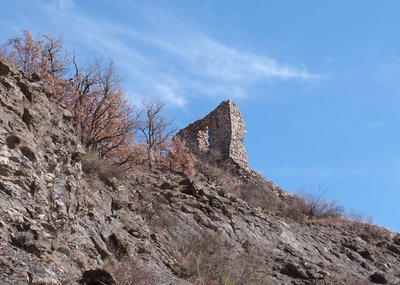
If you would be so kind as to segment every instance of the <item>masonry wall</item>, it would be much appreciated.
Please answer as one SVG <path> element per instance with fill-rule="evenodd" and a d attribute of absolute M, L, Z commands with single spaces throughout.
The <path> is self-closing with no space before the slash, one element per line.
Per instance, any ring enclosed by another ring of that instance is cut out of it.
<path fill-rule="evenodd" d="M 233 101 L 229 100 L 223 102 L 214 110 L 202 119 L 199 120 L 191 124 L 185 128 L 179 131 L 177 135 L 186 141 L 187 145 L 193 154 L 201 154 L 213 150 L 220 152 L 225 159 L 231 159 L 242 167 L 247 167 L 247 155 L 244 146 L 245 125 L 240 111 L 234 103 Z"/>

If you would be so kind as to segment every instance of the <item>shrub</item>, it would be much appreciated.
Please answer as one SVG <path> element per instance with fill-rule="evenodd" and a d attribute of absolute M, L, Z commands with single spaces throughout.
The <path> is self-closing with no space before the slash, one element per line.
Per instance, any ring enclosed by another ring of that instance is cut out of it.
<path fill-rule="evenodd" d="M 374 225 L 368 222 L 353 221 L 347 225 L 348 228 L 355 233 L 364 240 L 368 242 L 377 242 L 385 240 L 388 241 L 390 236 L 390 234 L 387 229 Z"/>
<path fill-rule="evenodd" d="M 226 260 L 228 256 L 227 251 L 221 239 L 220 232 L 203 231 L 201 232 L 189 232 L 185 234 L 185 238 L 178 242 L 178 249 L 175 253 L 175 257 L 178 261 L 185 277 L 196 284 L 218 284 L 218 279 L 223 276 L 223 268 L 226 264 Z"/>
<path fill-rule="evenodd" d="M 173 169 L 177 170 L 182 171 L 187 174 L 187 175 L 192 176 L 195 174 L 194 163 L 192 156 L 189 150 L 186 145 L 185 141 L 176 136 L 172 139 L 172 145 L 170 150 L 168 156 L 170 160 L 170 168 Z"/>
<path fill-rule="evenodd" d="M 276 194 L 261 184 L 261 185 L 250 182 L 240 184 L 240 197 L 252 207 L 260 207 L 265 210 L 269 211 L 283 217 L 286 217 L 298 221 L 310 219 L 345 219 L 345 213 L 343 207 L 337 204 L 336 200 L 328 201 L 326 200 L 324 191 L 311 192 L 301 191 L 296 195 L 290 198 L 284 200 L 276 195 Z"/>
<path fill-rule="evenodd" d="M 197 156 L 194 160 L 195 169 L 196 169 L 200 177 L 205 180 L 208 184 L 215 185 L 216 187 L 225 188 L 222 190 L 229 190 L 237 186 L 240 181 L 232 175 L 232 165 L 228 162 L 219 160 L 219 152 L 215 151 L 210 152 L 201 156 Z"/>
<path fill-rule="evenodd" d="M 224 239 L 221 232 L 202 231 L 204 232 L 192 232 L 188 234 L 179 247 L 180 254 L 177 258 L 184 270 L 189 280 L 195 284 L 204 285 L 216 285 L 220 284 L 229 285 L 266 285 L 270 284 L 269 277 L 265 272 L 265 261 L 256 259 L 254 252 L 241 256 L 233 257 L 229 246 Z"/>
<path fill-rule="evenodd" d="M 101 167 L 102 163 L 96 154 L 92 152 L 88 152 L 82 157 L 81 162 L 82 166 L 82 170 L 87 174 L 91 174 L 99 171 Z"/>
<path fill-rule="evenodd" d="M 111 272 L 115 279 L 118 285 L 150 285 L 157 284 L 157 276 L 154 270 L 140 259 L 133 256 L 127 255 L 119 261 L 115 261 L 114 263 L 109 265 L 107 269 Z"/>
<path fill-rule="evenodd" d="M 260 207 L 265 210 L 270 211 L 274 213 L 281 211 L 283 202 L 276 194 L 269 190 L 252 183 L 246 183 L 241 185 L 240 186 L 240 197 L 247 202 L 250 206 L 255 207 Z"/>
<path fill-rule="evenodd" d="M 33 233 L 29 231 L 26 231 L 22 232 L 18 232 L 13 240 L 13 244 L 14 244 L 19 247 L 26 248 L 27 248 L 31 245 L 33 245 L 35 241 L 35 237 Z"/>
<path fill-rule="evenodd" d="M 106 164 L 106 161 L 100 159 L 96 153 L 92 152 L 88 152 L 81 158 L 82 169 L 86 174 L 91 175 L 95 175 L 102 180 L 108 180 L 114 177 L 118 178 L 122 178 L 123 170 L 116 166 Z"/>
<path fill-rule="evenodd" d="M 296 220 L 313 219 L 340 218 L 344 218 L 344 208 L 337 204 L 336 200 L 328 201 L 325 198 L 325 191 L 309 192 L 303 190 L 293 197 L 283 209 L 283 215 Z"/>
<path fill-rule="evenodd" d="M 325 195 L 326 191 L 308 192 L 302 190 L 297 196 L 301 199 L 298 200 L 298 205 L 301 209 L 303 214 L 304 214 L 308 217 L 325 218 L 333 217 L 331 218 L 339 218 L 344 216 L 344 210 L 342 206 L 338 205 L 336 200 L 328 201 L 325 199 Z"/>

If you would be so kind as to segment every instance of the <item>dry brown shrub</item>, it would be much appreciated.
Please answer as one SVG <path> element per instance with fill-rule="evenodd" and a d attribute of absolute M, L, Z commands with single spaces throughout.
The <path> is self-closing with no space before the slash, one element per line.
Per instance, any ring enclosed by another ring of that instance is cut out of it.
<path fill-rule="evenodd" d="M 200 232 L 190 232 L 179 246 L 179 255 L 176 257 L 182 268 L 185 274 L 185 277 L 195 284 L 202 285 L 215 285 L 219 284 L 230 285 L 266 285 L 271 284 L 269 277 L 263 270 L 265 270 L 265 260 L 256 260 L 254 254 L 233 257 L 229 246 L 223 238 L 222 232 L 217 232 L 204 231 Z"/>
<path fill-rule="evenodd" d="M 282 216 L 290 218 L 294 220 L 300 221 L 313 220 L 340 220 L 344 219 L 344 208 L 337 204 L 336 200 L 328 201 L 325 198 L 325 191 L 309 192 L 302 190 L 298 194 L 294 196 L 290 199 L 286 201 L 281 210 L 279 214 Z"/>
<path fill-rule="evenodd" d="M 195 170 L 193 158 L 187 146 L 185 141 L 180 138 L 176 136 L 172 140 L 171 148 L 170 148 L 168 156 L 170 160 L 170 168 L 175 170 L 182 171 L 189 176 L 195 176 Z"/>
<path fill-rule="evenodd" d="M 128 255 L 123 258 L 107 266 L 107 270 L 109 270 L 112 274 L 116 280 L 118 285 L 150 285 L 157 284 L 157 276 L 153 268 L 146 264 L 140 259 L 133 256 Z"/>
<path fill-rule="evenodd" d="M 108 165 L 105 161 L 100 159 L 96 153 L 92 152 L 88 152 L 83 156 L 81 160 L 82 168 L 83 172 L 89 175 L 96 175 L 100 180 L 106 181 L 112 178 L 123 179 L 124 170 L 116 166 Z"/>
<path fill-rule="evenodd" d="M 177 259 L 180 263 L 187 277 L 198 284 L 219 284 L 217 283 L 212 283 L 219 279 L 218 278 L 221 269 L 221 265 L 225 263 L 224 260 L 227 256 L 226 252 L 224 253 L 225 248 L 220 237 L 220 233 L 216 232 L 204 232 L 200 233 L 190 232 L 179 246 L 179 255 Z"/>
<path fill-rule="evenodd" d="M 25 30 L 22 33 L 22 37 L 16 37 L 8 40 L 2 47 L 2 58 L 4 59 L 15 67 L 23 71 L 26 75 L 37 74 L 47 89 L 51 93 L 56 97 L 60 99 L 63 93 L 67 91 L 69 85 L 68 81 L 64 77 L 69 61 L 67 55 L 67 53 L 63 47 L 62 39 L 44 35 L 39 35 L 36 40 L 29 31 Z"/>
<path fill-rule="evenodd" d="M 232 164 L 219 158 L 220 157 L 220 153 L 211 149 L 209 152 L 200 157 L 198 155 L 194 160 L 194 164 L 198 174 L 199 178 L 209 184 L 219 188 L 223 190 L 239 193 L 239 188 L 240 180 L 232 174 Z"/>
<path fill-rule="evenodd" d="M 270 191 L 252 183 L 245 183 L 240 186 L 240 197 L 245 201 L 252 207 L 260 207 L 265 210 L 269 211 L 273 213 L 278 213 L 282 208 L 282 202 L 280 198 L 271 191 Z"/>
<path fill-rule="evenodd" d="M 351 221 L 346 224 L 347 228 L 355 233 L 364 240 L 368 242 L 370 242 L 389 241 L 390 239 L 391 233 L 386 229 L 370 223 L 370 222 Z"/>
<path fill-rule="evenodd" d="M 13 244 L 20 247 L 25 248 L 27 248 L 35 243 L 35 238 L 34 234 L 30 231 L 25 231 L 23 232 L 18 232 L 12 240 Z"/>
<path fill-rule="evenodd" d="M 309 218 L 311 217 L 320 218 L 340 218 L 344 216 L 344 210 L 342 206 L 338 205 L 337 201 L 333 200 L 328 202 L 325 198 L 326 191 L 319 190 L 315 192 L 309 192 L 302 190 L 297 194 L 298 200 L 297 198 L 295 202 L 302 213 Z"/>

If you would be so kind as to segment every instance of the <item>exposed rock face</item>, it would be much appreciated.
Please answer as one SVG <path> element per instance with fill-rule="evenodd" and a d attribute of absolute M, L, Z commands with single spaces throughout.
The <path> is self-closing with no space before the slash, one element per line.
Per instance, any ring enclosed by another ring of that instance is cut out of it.
<path fill-rule="evenodd" d="M 247 155 L 243 143 L 245 131 L 245 125 L 240 111 L 236 106 L 233 101 L 229 100 L 221 103 L 218 107 L 203 118 L 191 124 L 185 128 L 179 131 L 177 135 L 185 140 L 191 151 L 195 154 L 200 154 L 213 150 L 221 153 L 224 159 L 230 159 L 242 167 L 247 168 Z"/>
<path fill-rule="evenodd" d="M 16 198 L 21 201 L 20 206 L 25 211 L 19 212 L 19 216 L 28 209 L 21 202 L 28 200 L 35 205 L 35 210 L 29 214 L 36 219 L 61 225 L 76 214 L 76 208 L 71 205 L 71 200 L 80 188 L 81 172 L 81 166 L 78 157 L 85 152 L 73 133 L 74 131 L 69 123 L 69 119 L 63 116 L 65 109 L 56 105 L 54 99 L 47 97 L 42 86 L 32 82 L 17 72 L 0 62 L 2 66 L 0 75 L 0 190 L 11 198 Z M 15 210 L 10 208 L 3 204 L 4 209 Z M 4 199 L 2 203 L 6 203 L 8 199 Z M 68 194 L 63 190 L 68 188 Z"/>
<path fill-rule="evenodd" d="M 34 81 L 0 61 L 0 284 L 73 284 L 90 276 L 90 272 L 97 272 L 113 254 L 114 247 L 122 247 L 131 253 L 142 251 L 156 259 L 150 258 L 150 267 L 154 267 L 159 274 L 160 280 L 166 279 L 175 284 L 188 284 L 183 281 L 176 281 L 166 269 L 166 265 L 175 263 L 167 252 L 159 254 L 155 251 L 166 251 L 150 238 L 150 230 L 132 203 L 137 195 L 134 189 L 127 190 L 124 185 L 113 179 L 104 183 L 94 176 L 90 178 L 82 172 L 81 159 L 85 152 L 79 142 L 70 123 L 71 115 L 57 100 L 51 97 L 39 82 Z M 117 218 L 116 214 L 122 207 L 124 211 L 123 217 Z M 124 241 L 124 246 L 119 244 Z"/>
<path fill-rule="evenodd" d="M 326 224 L 314 222 L 302 223 L 273 215 L 260 208 L 252 208 L 244 201 L 235 197 L 226 185 L 217 184 L 204 174 L 192 179 L 180 173 L 157 170 L 139 173 L 123 183 L 115 179 L 100 180 L 93 174 L 89 175 L 82 172 L 81 158 L 84 153 L 69 123 L 71 116 L 58 102 L 46 93 L 41 84 L 12 69 L 0 61 L 0 284 L 54 284 L 115 284 L 124 273 L 131 272 L 144 282 L 132 284 L 157 284 L 190 285 L 198 273 L 211 276 L 218 274 L 220 284 L 354 284 L 400 284 L 400 235 L 381 228 L 361 224 L 325 222 Z M 142 262 L 125 261 L 125 256 L 133 256 Z M 119 263 L 124 265 L 119 272 L 113 266 Z M 232 282 L 240 279 L 241 283 Z"/>

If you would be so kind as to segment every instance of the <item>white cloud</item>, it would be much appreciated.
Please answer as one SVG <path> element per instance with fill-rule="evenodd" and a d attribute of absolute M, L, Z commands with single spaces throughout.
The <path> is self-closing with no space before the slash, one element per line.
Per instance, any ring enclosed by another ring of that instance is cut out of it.
<path fill-rule="evenodd" d="M 84 9 L 76 2 L 69 0 L 59 0 L 50 4 L 37 4 L 52 22 L 55 30 L 68 27 L 64 34 L 65 40 L 78 41 L 83 45 L 89 46 L 107 59 L 112 58 L 117 66 L 127 73 L 123 75 L 125 81 L 128 85 L 128 91 L 136 97 L 160 95 L 171 104 L 182 108 L 193 94 L 202 94 L 210 96 L 228 96 L 238 98 L 246 98 L 250 88 L 255 83 L 273 79 L 286 80 L 313 80 L 319 77 L 310 73 L 303 67 L 294 66 L 280 63 L 272 58 L 247 51 L 243 51 L 225 44 L 189 27 L 185 23 L 158 9 L 128 2 L 116 4 L 117 9 L 129 9 L 129 13 L 146 28 L 144 29 L 120 23 L 118 21 Z M 120 11 L 110 11 L 110 15 L 114 14 Z"/>
<path fill-rule="evenodd" d="M 157 92 L 157 94 L 162 94 L 162 99 L 173 104 L 174 105 L 178 107 L 182 107 L 186 105 L 186 101 L 185 97 L 177 95 L 179 93 L 174 88 L 169 85 L 161 84 L 156 84 L 155 88 Z"/>
<path fill-rule="evenodd" d="M 252 81 L 272 78 L 289 79 L 309 79 L 318 78 L 318 76 L 309 73 L 302 69 L 279 64 L 273 59 L 250 53 L 243 52 L 206 37 L 205 35 L 201 35 L 189 30 L 184 38 L 170 40 L 153 38 L 148 40 L 162 48 L 171 51 L 185 61 L 192 70 L 198 73 L 204 72 L 210 78 L 229 81 L 233 80 Z"/>

